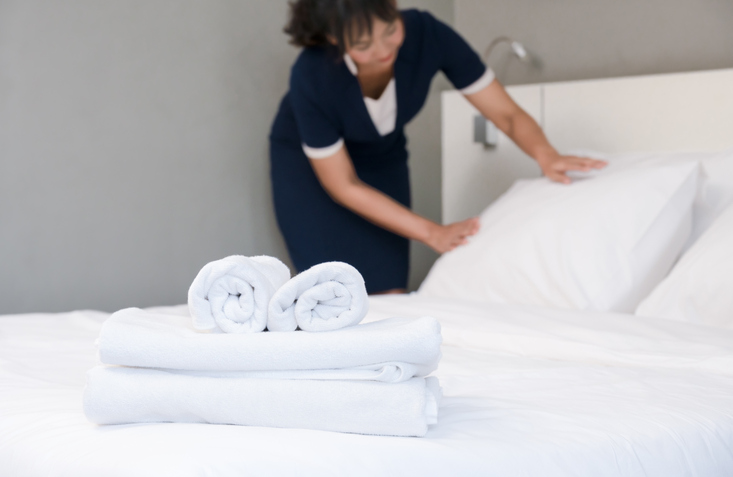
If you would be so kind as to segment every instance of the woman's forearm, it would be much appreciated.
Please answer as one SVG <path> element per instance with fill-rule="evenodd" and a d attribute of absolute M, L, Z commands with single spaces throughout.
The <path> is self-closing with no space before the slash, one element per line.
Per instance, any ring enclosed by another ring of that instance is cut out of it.
<path fill-rule="evenodd" d="M 428 244 L 438 225 L 431 221 L 413 212 L 385 194 L 358 180 L 353 180 L 350 185 L 329 193 L 335 201 L 375 224 L 401 236 Z"/>
<path fill-rule="evenodd" d="M 540 163 L 545 157 L 558 154 L 557 152 L 549 142 L 541 128 L 533 118 L 523 110 L 520 110 L 507 119 L 506 131 L 503 131 L 518 147 L 528 155 Z"/>
<path fill-rule="evenodd" d="M 560 155 L 551 145 L 540 127 L 535 120 L 514 102 L 503 87 L 498 81 L 494 81 L 482 90 L 465 97 L 485 116 L 489 119 L 517 145 L 524 152 L 537 161 L 544 175 L 554 181 L 568 184 L 572 180 L 565 174 L 569 171 L 574 170 L 586 171 L 605 167 L 605 162 L 588 158 L 566 155 Z"/>
<path fill-rule="evenodd" d="M 441 254 L 467 242 L 467 237 L 476 233 L 479 226 L 478 219 L 470 219 L 447 225 L 440 225 L 417 214 L 385 194 L 362 182 L 358 177 L 346 149 L 342 148 L 329 158 L 311 160 L 311 164 L 322 186 L 334 201 L 376 225 L 406 238 L 421 241 Z"/>
<path fill-rule="evenodd" d="M 531 157 L 540 162 L 544 157 L 557 155 L 557 151 L 551 146 L 544 133 L 536 121 L 513 101 L 498 81 L 495 81 L 479 92 L 467 96 L 468 100 L 481 112 L 483 116 L 489 119 L 522 150 Z"/>

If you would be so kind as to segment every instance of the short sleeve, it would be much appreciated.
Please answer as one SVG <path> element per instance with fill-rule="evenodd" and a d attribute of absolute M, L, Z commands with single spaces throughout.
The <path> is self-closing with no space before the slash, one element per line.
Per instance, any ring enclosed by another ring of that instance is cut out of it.
<path fill-rule="evenodd" d="M 303 148 L 309 158 L 317 159 L 331 155 L 339 149 L 343 141 L 333 118 L 328 115 L 328 99 L 321 94 L 316 87 L 316 78 L 309 77 L 306 70 L 296 63 L 292 70 L 290 82 L 290 99 Z"/>
<path fill-rule="evenodd" d="M 429 14 L 440 60 L 440 68 L 445 74 L 451 83 L 464 94 L 470 94 L 480 91 L 494 80 L 494 72 L 485 66 L 480 57 L 473 49 L 464 38 L 449 26 Z"/>

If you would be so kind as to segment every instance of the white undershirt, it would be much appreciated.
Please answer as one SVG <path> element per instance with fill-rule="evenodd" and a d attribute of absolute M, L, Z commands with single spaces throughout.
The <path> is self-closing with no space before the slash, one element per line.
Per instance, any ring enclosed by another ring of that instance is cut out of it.
<path fill-rule="evenodd" d="M 397 102 L 395 78 L 392 77 L 387 86 L 378 99 L 375 99 L 364 96 L 364 101 L 370 116 L 377 130 L 381 136 L 385 136 L 394 131 L 396 122 L 397 110 Z M 351 57 L 345 53 L 344 60 L 350 72 L 356 77 L 358 71 L 357 66 Z"/>
<path fill-rule="evenodd" d="M 396 81 L 393 77 L 379 98 L 375 99 L 363 97 L 368 112 L 375 127 L 381 136 L 386 136 L 395 130 L 397 113 Z M 303 150 L 309 159 L 320 159 L 332 156 L 343 146 L 344 141 L 341 137 L 337 142 L 330 146 L 319 148 L 312 148 L 302 143 Z M 467 87 L 459 90 L 462 94 L 467 95 L 480 91 L 487 86 L 494 80 L 495 76 L 491 69 L 487 68 L 486 72 L 476 81 Z M 344 54 L 345 65 L 355 77 L 358 72 L 357 66 L 349 54 Z"/>

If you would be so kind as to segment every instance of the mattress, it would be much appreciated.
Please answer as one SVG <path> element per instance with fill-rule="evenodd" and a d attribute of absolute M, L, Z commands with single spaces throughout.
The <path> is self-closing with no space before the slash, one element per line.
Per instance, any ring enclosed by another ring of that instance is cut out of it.
<path fill-rule="evenodd" d="M 438 422 L 424 438 L 380 437 L 306 430 L 175 423 L 97 426 L 85 421 L 81 406 L 86 371 L 98 363 L 94 342 L 108 314 L 90 311 L 0 316 L 0 475 L 17 477 L 156 476 L 328 475 L 635 476 L 733 476 L 733 331 L 619 314 L 562 311 L 520 306 L 490 305 L 409 295 L 371 298 L 368 321 L 394 316 L 434 316 L 442 323 L 443 357 L 437 373 L 444 391 Z M 185 306 L 162 309 L 172 313 L 185 313 Z"/>

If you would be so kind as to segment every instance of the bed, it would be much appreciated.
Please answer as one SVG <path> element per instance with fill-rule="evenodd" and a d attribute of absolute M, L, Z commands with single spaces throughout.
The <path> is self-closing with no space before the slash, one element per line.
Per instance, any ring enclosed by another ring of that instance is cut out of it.
<path fill-rule="evenodd" d="M 478 270 L 467 271 L 461 255 L 441 258 L 419 292 L 402 296 L 371 297 L 367 322 L 394 316 L 433 316 L 441 322 L 443 359 L 436 373 L 444 390 L 437 423 L 424 438 L 397 438 L 294 429 L 173 423 L 97 426 L 86 421 L 81 408 L 86 371 L 97 364 L 95 341 L 108 314 L 94 311 L 0 316 L 0 476 L 36 476 L 427 475 L 566 476 L 733 476 L 733 327 L 729 323 L 666 318 L 642 315 L 627 299 L 644 300 L 649 311 L 655 309 L 651 294 L 681 294 L 673 282 L 660 291 L 660 280 L 668 281 L 689 252 L 699 249 L 689 236 L 710 243 L 699 254 L 715 249 L 726 228 L 694 221 L 697 210 L 690 204 L 690 214 L 679 214 L 680 227 L 667 227 L 686 239 L 664 242 L 679 251 L 674 257 L 658 255 L 669 262 L 662 275 L 658 270 L 629 282 L 646 284 L 643 294 L 616 279 L 610 284 L 621 290 L 606 299 L 587 300 L 570 310 L 577 297 L 569 293 L 568 303 L 542 303 L 544 294 L 519 304 L 460 287 L 450 293 L 431 293 L 431 287 L 443 290 L 442 282 L 476 281 Z M 722 150 L 733 146 L 733 93 L 733 70 L 509 88 L 511 94 L 544 125 L 551 139 L 563 148 L 637 153 L 624 157 L 624 164 L 647 160 L 646 151 Z M 444 214 L 447 221 L 477 214 L 502 193 L 498 206 L 507 208 L 513 181 L 538 174 L 501 136 L 495 150 L 472 142 L 470 126 L 474 112 L 453 92 L 444 95 Z M 689 167 L 689 155 L 672 159 L 669 177 L 685 177 L 674 184 L 699 184 L 698 168 Z M 524 287 L 525 273 L 499 277 L 502 281 Z M 186 313 L 185 306 L 159 309 L 168 313 Z M 725 155 L 713 157 L 719 166 L 729 164 Z M 565 132 L 582 125 L 583 132 L 575 137 Z M 548 274 L 554 288 L 565 278 Z M 491 170 L 498 171 L 484 182 L 476 179 Z M 727 279 L 724 270 L 712 275 L 718 281 Z M 711 240 L 704 229 L 719 230 Z M 698 119 L 691 128 L 689 117 Z"/>

